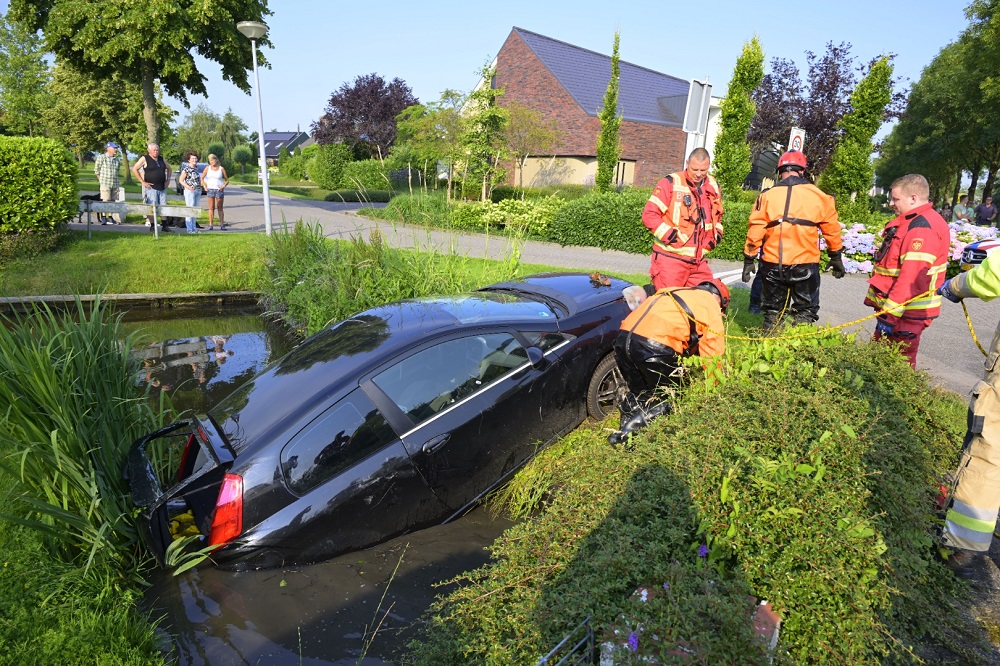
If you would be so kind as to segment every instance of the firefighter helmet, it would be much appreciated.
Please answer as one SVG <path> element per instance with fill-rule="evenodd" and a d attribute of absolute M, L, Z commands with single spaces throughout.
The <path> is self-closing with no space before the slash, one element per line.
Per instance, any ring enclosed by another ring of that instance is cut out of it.
<path fill-rule="evenodd" d="M 787 170 L 792 169 L 803 171 L 807 168 L 807 158 L 801 151 L 795 150 L 785 152 L 780 158 L 776 170 L 779 174 Z"/>
<path fill-rule="evenodd" d="M 720 305 L 723 313 L 725 313 L 730 301 L 730 293 L 728 288 L 723 282 L 716 278 L 701 282 L 696 288 L 704 290 L 714 294 L 720 299 Z"/>

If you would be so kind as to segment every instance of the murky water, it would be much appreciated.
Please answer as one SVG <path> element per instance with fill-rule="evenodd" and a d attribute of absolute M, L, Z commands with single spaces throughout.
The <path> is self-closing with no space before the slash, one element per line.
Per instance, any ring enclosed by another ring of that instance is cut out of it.
<path fill-rule="evenodd" d="M 311 566 L 240 573 L 224 572 L 207 565 L 175 577 L 164 571 L 154 572 L 145 602 L 153 617 L 162 617 L 163 645 L 181 665 L 222 664 L 362 664 L 369 665 L 394 663 L 414 633 L 414 624 L 441 590 L 434 585 L 488 561 L 486 549 L 510 524 L 479 509 L 457 521 L 400 537 L 376 547 Z M 177 410 L 205 411 L 266 366 L 289 351 L 295 342 L 278 326 L 268 326 L 254 310 L 172 310 L 165 319 L 162 312 L 131 312 L 126 319 L 127 331 L 140 331 L 142 338 L 134 353 L 143 359 L 143 371 L 136 381 L 152 383 L 154 397 L 167 390 Z"/>

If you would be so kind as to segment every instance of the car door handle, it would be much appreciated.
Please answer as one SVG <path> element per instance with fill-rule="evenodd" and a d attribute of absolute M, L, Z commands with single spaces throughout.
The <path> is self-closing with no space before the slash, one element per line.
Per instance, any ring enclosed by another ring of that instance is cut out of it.
<path fill-rule="evenodd" d="M 450 438 L 450 434 L 442 434 L 424 443 L 422 447 L 423 453 L 428 454 L 433 453 L 445 445 Z"/>

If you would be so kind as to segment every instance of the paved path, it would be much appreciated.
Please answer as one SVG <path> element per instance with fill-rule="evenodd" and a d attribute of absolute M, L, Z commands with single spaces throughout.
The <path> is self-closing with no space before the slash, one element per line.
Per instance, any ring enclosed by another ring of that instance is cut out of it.
<path fill-rule="evenodd" d="M 373 229 L 379 229 L 393 244 L 401 247 L 455 249 L 470 256 L 502 259 L 509 255 L 513 244 L 504 237 L 479 234 L 463 234 L 373 220 L 354 214 L 361 205 L 288 199 L 271 194 L 273 228 L 301 220 L 322 225 L 325 236 L 338 238 L 367 237 Z M 963 394 L 967 393 L 982 375 L 983 357 L 971 339 L 961 306 L 945 302 L 942 314 L 923 335 L 917 367 L 928 372 L 935 383 Z M 649 266 L 649 257 L 581 247 L 564 247 L 551 243 L 528 241 L 521 246 L 521 261 L 583 270 L 625 274 L 645 273 Z M 862 304 L 867 286 L 865 276 L 851 274 L 838 281 L 826 274 L 822 277 L 820 323 L 838 325 L 870 315 L 873 311 Z M 236 186 L 228 188 L 225 203 L 226 217 L 234 232 L 264 232 L 263 195 Z M 971 299 L 966 304 L 983 346 L 988 346 L 998 319 L 998 310 L 994 304 Z M 736 287 L 743 287 L 739 279 L 739 263 L 712 260 L 711 265 L 717 276 Z M 869 339 L 874 329 L 873 319 L 851 329 L 858 331 L 859 339 Z M 100 231 L 149 231 L 133 224 L 113 227 L 93 227 Z M 70 224 L 71 228 L 84 229 L 85 225 Z"/>

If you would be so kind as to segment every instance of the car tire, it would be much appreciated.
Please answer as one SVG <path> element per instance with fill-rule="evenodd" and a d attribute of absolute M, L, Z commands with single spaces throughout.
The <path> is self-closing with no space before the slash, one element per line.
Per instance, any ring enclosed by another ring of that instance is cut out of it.
<path fill-rule="evenodd" d="M 596 421 L 602 421 L 610 414 L 617 409 L 619 391 L 624 389 L 625 384 L 616 362 L 615 354 L 612 352 L 605 356 L 597 365 L 589 383 L 587 393 L 587 405 L 588 415 Z"/>

